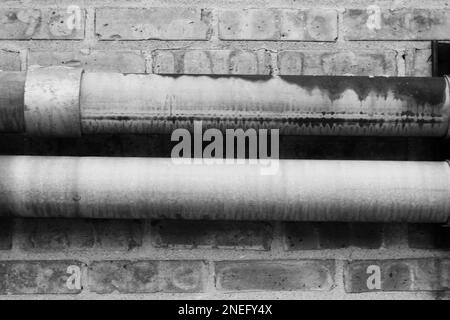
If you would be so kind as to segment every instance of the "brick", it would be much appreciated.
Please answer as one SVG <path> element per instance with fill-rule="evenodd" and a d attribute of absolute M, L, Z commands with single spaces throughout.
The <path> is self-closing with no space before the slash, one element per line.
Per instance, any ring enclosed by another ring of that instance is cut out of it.
<path fill-rule="evenodd" d="M 345 286 L 346 291 L 352 293 L 375 291 L 429 291 L 442 290 L 442 286 L 440 282 L 441 274 L 441 263 L 438 259 L 410 259 L 388 260 L 377 260 L 355 261 L 347 263 L 344 270 Z M 368 279 L 375 274 L 373 270 L 368 270 L 369 266 L 379 267 L 380 273 L 380 287 L 369 288 L 367 283 L 372 284 L 373 278 Z"/>
<path fill-rule="evenodd" d="M 3 50 L 0 49 L 0 71 L 21 71 L 21 64 L 20 53 L 18 52 Z"/>
<path fill-rule="evenodd" d="M 192 221 L 164 220 L 152 222 L 152 234 L 153 242 L 157 247 L 194 248 L 202 247 L 207 248 L 249 249 L 262 250 L 269 250 L 272 237 L 272 229 L 270 225 L 262 222 L 214 221 Z"/>
<path fill-rule="evenodd" d="M 22 220 L 24 235 L 24 242 L 22 247 L 26 250 L 52 250 L 57 251 L 72 248 L 92 248 L 95 241 L 92 224 L 88 220 L 74 219 L 26 219 Z"/>
<path fill-rule="evenodd" d="M 13 39 L 17 40 L 40 39 L 84 39 L 84 25 L 85 13 L 83 9 L 79 9 L 79 14 L 74 11 L 70 12 L 65 8 L 52 8 L 36 9 L 30 8 L 24 9 L 11 8 L 7 9 L 0 9 L 0 39 Z"/>
<path fill-rule="evenodd" d="M 79 51 L 68 51 L 64 52 L 46 51 L 30 51 L 28 59 L 28 65 L 35 65 L 48 66 L 59 65 L 77 67 L 81 67 L 87 71 L 96 72 L 108 72 L 131 73 L 146 73 L 146 64 L 144 56 L 138 51 L 97 51 L 81 50 Z"/>
<path fill-rule="evenodd" d="M 72 219 L 32 219 L 23 221 L 23 228 L 25 236 L 23 247 L 25 250 L 48 251 L 52 251 L 88 249 L 96 248 L 122 250 L 130 250 L 142 244 L 142 230 L 140 222 L 133 220 L 94 220 Z"/>
<path fill-rule="evenodd" d="M 327 291 L 331 289 L 334 283 L 334 278 L 335 268 L 334 261 L 328 260 L 280 260 L 276 261 L 222 261 L 216 263 L 216 287 L 220 290 L 256 290 L 279 291 L 289 291 L 298 290 L 302 291 L 315 290 Z"/>
<path fill-rule="evenodd" d="M 138 220 L 101 220 L 93 220 L 93 224 L 96 237 L 96 245 L 101 248 L 105 248 L 121 250 L 130 250 L 142 246 L 143 230 L 143 226 L 142 221 Z"/>
<path fill-rule="evenodd" d="M 365 9 L 347 9 L 344 14 L 343 21 L 345 32 L 345 39 L 350 40 L 445 40 L 450 39 L 450 35 L 448 31 L 450 28 L 450 10 L 440 9 L 420 9 L 407 8 L 403 9 L 381 9 L 377 10 Z"/>
<path fill-rule="evenodd" d="M 182 8 L 171 7 L 167 8 L 96 8 L 96 32 L 100 40 L 146 40 L 150 39 L 171 40 L 208 40 L 212 29 L 210 24 L 211 16 L 211 12 L 205 9 L 191 8 Z"/>
<path fill-rule="evenodd" d="M 267 75 L 271 73 L 271 56 L 269 52 L 265 50 L 249 51 L 251 50 L 156 50 L 153 55 L 153 67 L 154 73 L 165 74 L 226 74 L 249 75 Z"/>
<path fill-rule="evenodd" d="M 382 247 L 383 235 L 383 224 L 377 223 L 350 223 L 350 245 L 361 248 L 370 249 L 376 249 Z"/>
<path fill-rule="evenodd" d="M 0 250 L 10 250 L 12 247 L 12 242 L 13 224 L 12 220 L 7 218 L 3 218 L 1 219 L 0 220 Z"/>
<path fill-rule="evenodd" d="M 450 228 L 437 224 L 408 224 L 408 243 L 411 248 L 426 249 L 450 249 Z"/>
<path fill-rule="evenodd" d="M 382 241 L 382 224 L 372 223 L 319 223 L 297 222 L 288 222 L 284 224 L 285 228 L 285 244 L 287 250 L 307 250 L 330 249 L 337 249 L 352 246 L 368 249 L 380 248 Z"/>
<path fill-rule="evenodd" d="M 278 53 L 277 60 L 279 72 L 280 75 L 301 75 L 305 74 L 305 68 L 310 65 L 305 60 L 305 52 L 297 51 L 282 51 Z"/>
<path fill-rule="evenodd" d="M 0 262 L 0 294 L 10 294 L 14 295 L 21 294 L 76 294 L 81 292 L 81 288 L 78 289 L 67 285 L 73 273 L 68 268 L 73 265 L 80 271 L 82 264 L 76 261 L 65 260 L 65 261 L 7 261 Z M 78 275 L 81 276 L 79 271 Z"/>
<path fill-rule="evenodd" d="M 203 292 L 205 289 L 207 274 L 207 267 L 205 263 L 201 261 L 100 261 L 92 263 L 89 269 L 89 287 L 91 291 L 101 294 L 106 294 L 115 292 L 124 293 L 150 293 L 157 292 L 180 293 L 186 293 Z"/>
<path fill-rule="evenodd" d="M 407 50 L 406 63 L 406 75 L 413 76 L 428 77 L 432 75 L 432 71 L 431 56 L 432 56 L 431 49 L 411 49 Z"/>
<path fill-rule="evenodd" d="M 394 50 L 376 51 L 368 51 L 364 50 L 352 51 L 336 51 L 338 52 L 319 50 L 306 50 L 302 51 L 292 50 L 287 51 L 281 51 L 278 55 L 278 66 L 280 75 L 344 75 L 367 76 L 373 75 L 382 76 L 397 76 L 396 59 L 396 54 Z"/>
<path fill-rule="evenodd" d="M 337 37 L 337 12 L 334 10 L 320 9 L 299 10 L 293 9 L 246 9 L 242 10 L 221 10 L 219 13 L 219 37 L 223 40 L 260 40 L 277 41 L 281 40 L 290 41 L 334 41 Z"/>

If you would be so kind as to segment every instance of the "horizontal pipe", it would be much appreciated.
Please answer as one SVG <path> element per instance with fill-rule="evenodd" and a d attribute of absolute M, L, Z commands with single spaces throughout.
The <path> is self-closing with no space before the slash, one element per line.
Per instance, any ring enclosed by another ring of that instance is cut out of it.
<path fill-rule="evenodd" d="M 261 174 L 268 163 L 224 164 L 186 164 L 174 163 L 170 158 L 121 158 L 1 156 L 0 161 L 0 215 L 25 217 L 104 218 L 163 218 L 314 221 L 413 222 L 427 222 L 444 223 L 450 220 L 450 168 L 446 162 L 342 161 L 280 160 L 271 174 Z"/>
<path fill-rule="evenodd" d="M 281 135 L 393 136 L 448 137 L 450 121 L 450 84 L 447 78 L 308 76 L 255 76 L 161 75 L 149 74 L 145 75 L 112 73 L 83 73 L 67 67 L 40 67 L 28 70 L 25 83 L 25 107 L 20 103 L 23 99 L 21 90 L 0 90 L 0 132 L 12 131 L 45 136 L 78 136 L 84 134 L 107 134 L 128 133 L 139 134 L 170 133 L 177 128 L 192 129 L 194 120 L 201 120 L 205 129 L 213 127 L 219 129 L 252 128 L 279 129 Z M 11 73 L 0 73 L 0 88 L 5 83 L 10 84 Z M 7 94 L 13 95 L 13 103 L 4 103 Z M 11 119 L 16 119 L 16 125 L 7 126 Z M 25 120 L 20 119 L 25 109 Z"/>
<path fill-rule="evenodd" d="M 443 78 L 412 78 L 309 76 L 251 77 L 132 75 L 100 73 L 88 73 L 83 76 L 81 95 L 82 133 L 169 133 L 180 127 L 192 130 L 193 120 L 202 120 L 204 128 L 232 129 L 236 128 L 279 129 L 281 135 L 391 136 L 417 136 L 446 137 L 449 127 L 450 102 L 449 83 Z"/>

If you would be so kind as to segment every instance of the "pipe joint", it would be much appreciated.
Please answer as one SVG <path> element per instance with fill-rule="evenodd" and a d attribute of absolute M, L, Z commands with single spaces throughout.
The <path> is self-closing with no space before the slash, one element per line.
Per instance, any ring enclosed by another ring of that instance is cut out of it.
<path fill-rule="evenodd" d="M 40 136 L 73 137 L 81 136 L 80 88 L 83 69 L 64 67 L 44 67 L 35 66 L 28 70 L 25 86 L 24 105 L 25 133 L 29 135 Z"/>

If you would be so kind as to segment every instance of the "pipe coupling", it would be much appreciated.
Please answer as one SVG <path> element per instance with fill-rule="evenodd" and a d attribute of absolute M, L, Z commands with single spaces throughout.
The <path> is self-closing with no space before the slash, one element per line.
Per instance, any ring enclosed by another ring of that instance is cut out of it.
<path fill-rule="evenodd" d="M 54 67 L 45 67 L 33 66 L 28 70 L 25 84 L 24 105 L 25 131 L 27 135 L 42 136 L 71 137 L 81 136 L 80 88 L 83 69 L 56 66 Z"/>

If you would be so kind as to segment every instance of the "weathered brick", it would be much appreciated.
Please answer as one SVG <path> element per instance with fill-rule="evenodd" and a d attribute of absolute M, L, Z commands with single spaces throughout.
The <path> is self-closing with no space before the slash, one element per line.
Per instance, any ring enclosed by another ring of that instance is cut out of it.
<path fill-rule="evenodd" d="M 320 223 L 298 222 L 288 222 L 284 224 L 285 228 L 285 242 L 287 250 L 306 250 L 329 249 L 337 249 L 352 246 L 369 249 L 378 248 L 382 245 L 382 224 L 372 223 Z"/>
<path fill-rule="evenodd" d="M 71 219 L 29 219 L 22 222 L 25 239 L 23 245 L 24 250 L 51 251 L 57 251 L 71 249 L 89 249 L 95 247 L 105 249 L 129 250 L 142 244 L 142 230 L 140 221 L 130 220 L 93 220 Z"/>
<path fill-rule="evenodd" d="M 411 248 L 430 249 L 450 249 L 450 228 L 437 224 L 408 224 L 408 243 Z"/>
<path fill-rule="evenodd" d="M 368 51 L 364 50 L 354 51 L 339 51 L 335 52 L 331 51 L 314 50 L 309 50 L 299 51 L 292 50 L 288 51 L 281 51 L 278 55 L 278 66 L 280 75 L 344 75 L 367 76 L 373 75 L 382 76 L 393 76 L 397 75 L 396 60 L 396 54 L 394 50 L 376 51 Z"/>
<path fill-rule="evenodd" d="M 89 287 L 91 291 L 101 294 L 105 294 L 112 293 L 116 291 L 120 293 L 132 293 L 175 292 L 182 293 L 203 292 L 206 284 L 207 271 L 207 267 L 205 263 L 201 261 L 98 261 L 91 264 L 89 268 Z"/>
<path fill-rule="evenodd" d="M 92 220 L 95 232 L 96 245 L 101 248 L 105 248 L 123 250 L 132 250 L 133 248 L 142 246 L 143 230 L 143 222 L 140 220 L 100 220 Z"/>
<path fill-rule="evenodd" d="M 0 262 L 0 294 L 76 294 L 80 292 L 82 288 L 73 286 L 72 278 L 75 270 L 78 277 L 81 277 L 81 272 L 82 263 L 75 261 L 50 261 L 6 261 Z"/>
<path fill-rule="evenodd" d="M 84 39 L 84 25 L 85 13 L 83 9 L 74 6 L 74 10 L 67 10 L 70 8 L 53 8 L 35 9 L 31 8 L 23 9 L 14 8 L 4 9 L 0 9 L 0 39 L 14 39 L 18 40 L 37 39 Z"/>
<path fill-rule="evenodd" d="M 265 50 L 250 51 L 248 50 L 156 50 L 153 55 L 153 67 L 154 73 L 165 74 L 233 74 L 250 75 L 255 74 L 266 75 L 271 73 L 271 57 L 269 52 Z"/>
<path fill-rule="evenodd" d="M 432 56 L 431 49 L 411 49 L 407 50 L 406 57 L 406 76 L 414 76 L 427 77 L 432 75 L 432 71 L 431 56 Z"/>
<path fill-rule="evenodd" d="M 428 259 L 375 260 L 358 261 L 348 262 L 345 267 L 344 273 L 345 281 L 345 288 L 347 292 L 353 293 L 375 291 L 425 291 L 442 290 L 442 286 L 440 282 L 441 276 L 441 263 L 438 259 Z M 378 272 L 371 268 L 379 268 L 379 286 L 375 285 Z"/>
<path fill-rule="evenodd" d="M 74 219 L 43 219 L 27 219 L 22 221 L 24 236 L 23 248 L 26 250 L 63 250 L 71 248 L 89 248 L 93 247 L 95 239 L 92 225 L 88 220 Z"/>
<path fill-rule="evenodd" d="M 215 221 L 193 221 L 163 220 L 152 222 L 152 236 L 154 244 L 158 247 L 171 247 L 194 248 L 200 247 L 215 248 L 224 248 L 269 250 L 272 237 L 272 229 L 269 224 L 261 222 Z"/>
<path fill-rule="evenodd" d="M 210 19 L 211 21 L 211 13 L 209 10 L 196 8 L 183 8 L 170 7 L 166 8 L 96 8 L 96 32 L 101 40 L 144 40 L 149 39 L 172 40 L 208 40 L 210 36 L 211 30 Z"/>
<path fill-rule="evenodd" d="M 295 10 L 297 9 L 251 9 L 235 10 L 221 10 L 219 13 L 219 37 L 223 40 L 271 40 L 275 41 L 279 40 L 292 41 L 334 41 L 337 37 L 337 13 L 335 10 L 323 9 Z"/>
<path fill-rule="evenodd" d="M 97 51 L 81 50 L 79 51 L 68 51 L 64 52 L 46 51 L 30 51 L 28 59 L 28 65 L 35 65 L 48 66 L 59 65 L 77 67 L 81 67 L 87 71 L 102 72 L 136 73 L 146 73 L 146 64 L 144 56 L 138 51 Z"/>
<path fill-rule="evenodd" d="M 12 245 L 12 241 L 13 223 L 11 219 L 3 218 L 1 219 L 0 220 L 0 250 L 7 250 L 11 249 Z"/>
<path fill-rule="evenodd" d="M 450 28 L 450 10 L 440 9 L 416 9 L 412 8 L 396 9 L 382 9 L 375 7 L 371 7 L 367 9 L 346 9 L 343 20 L 345 32 L 345 38 L 349 40 L 445 40 L 450 39 L 450 35 L 448 31 Z"/>
<path fill-rule="evenodd" d="M 6 50 L 1 50 L 0 48 L 0 71 L 20 71 L 21 69 L 21 63 L 20 54 L 21 53 L 12 51 Z"/>
<path fill-rule="evenodd" d="M 305 68 L 310 64 L 306 64 L 305 53 L 300 51 L 282 51 L 278 53 L 277 60 L 278 67 L 280 75 L 301 75 L 305 74 Z"/>
<path fill-rule="evenodd" d="M 334 261 L 328 260 L 279 260 L 277 261 L 222 261 L 216 263 L 216 287 L 220 290 L 266 290 L 270 291 L 317 290 L 330 290 L 334 283 L 335 266 Z"/>

